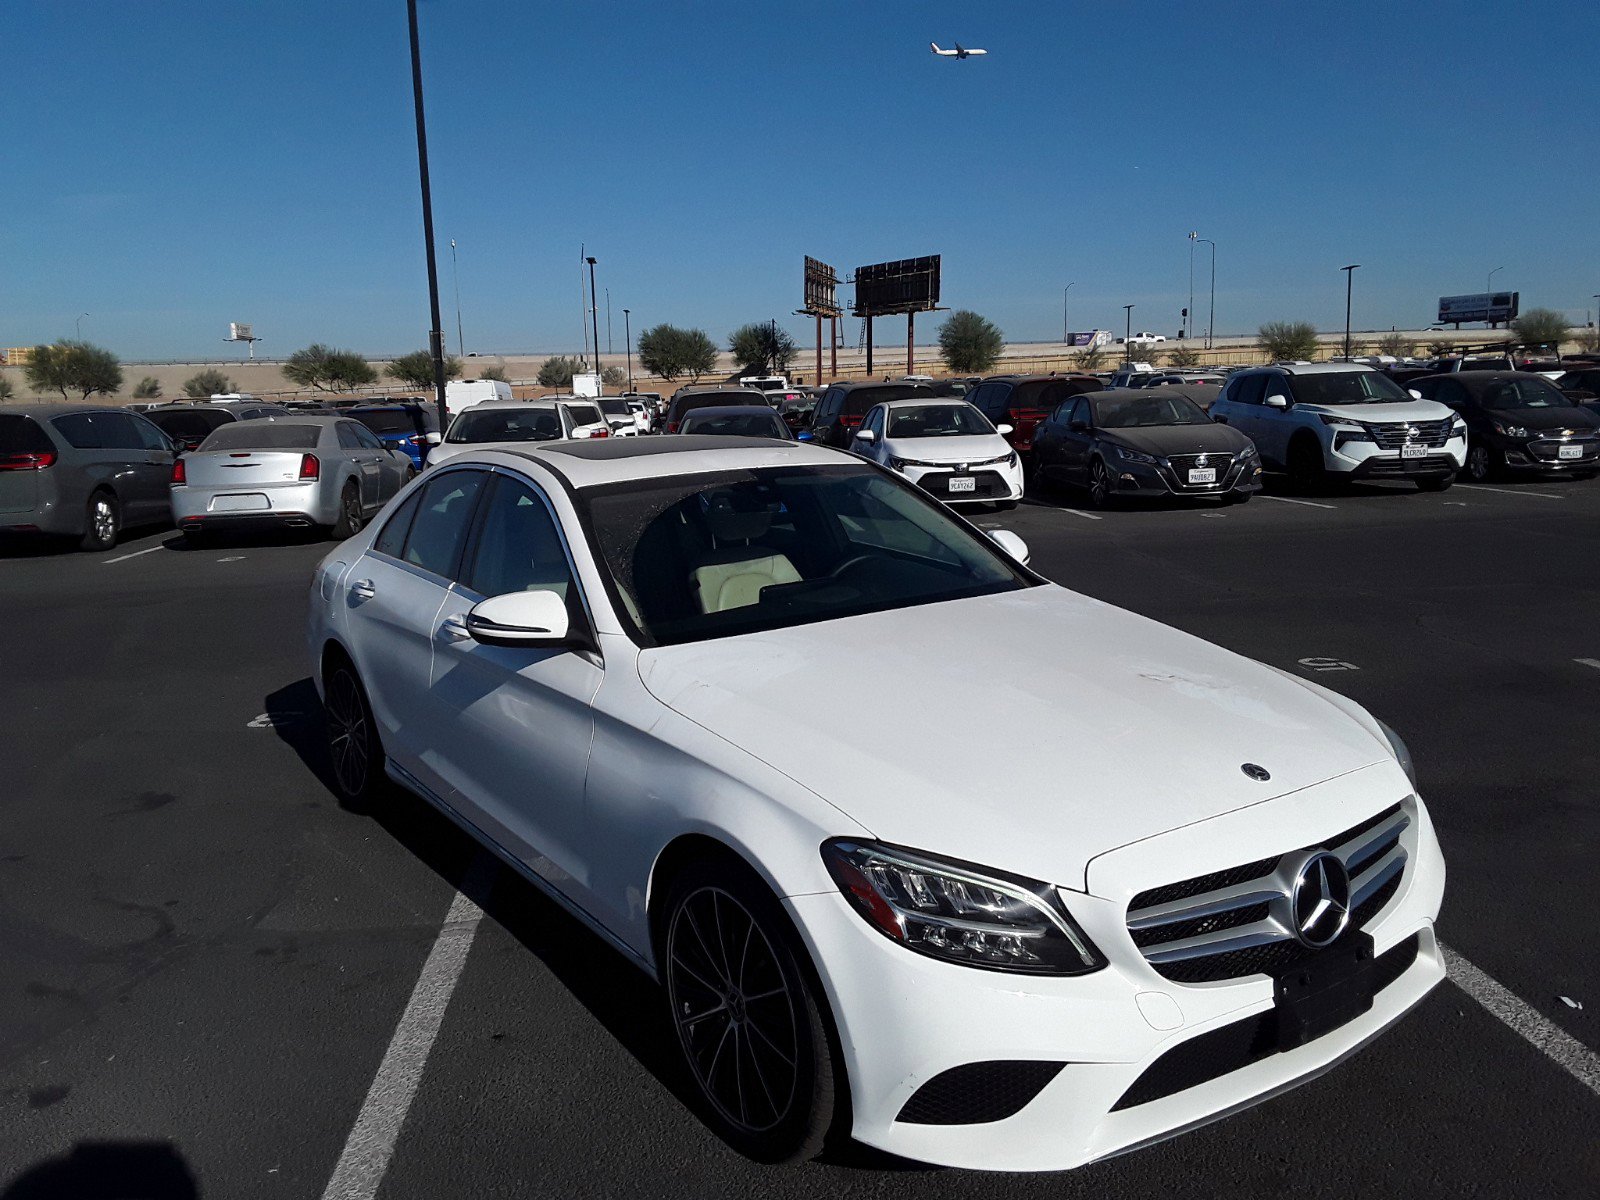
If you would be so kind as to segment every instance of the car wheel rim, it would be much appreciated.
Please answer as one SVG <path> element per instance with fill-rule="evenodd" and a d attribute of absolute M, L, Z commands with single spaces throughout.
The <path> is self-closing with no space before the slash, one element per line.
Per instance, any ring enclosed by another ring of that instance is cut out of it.
<path fill-rule="evenodd" d="M 338 671 L 330 682 L 328 690 L 327 712 L 329 727 L 329 742 L 335 776 L 342 790 L 349 795 L 359 795 L 365 787 L 367 775 L 369 732 L 357 684 L 347 671 Z"/>
<path fill-rule="evenodd" d="M 680 1045 L 701 1089 L 725 1119 L 747 1133 L 763 1133 L 777 1126 L 792 1110 L 799 1082 L 799 1033 L 796 1004 L 770 940 L 740 900 L 720 888 L 704 887 L 690 894 L 674 912 L 667 939 L 667 987 Z"/>
<path fill-rule="evenodd" d="M 92 529 L 97 541 L 104 542 L 111 540 L 116 530 L 115 513 L 109 501 L 101 499 L 95 502 L 92 517 Z"/>
<path fill-rule="evenodd" d="M 1097 462 L 1091 472 L 1091 496 L 1095 504 L 1099 505 L 1103 503 L 1108 492 L 1108 483 L 1104 467 Z"/>
<path fill-rule="evenodd" d="M 1483 447 L 1474 447 L 1469 453 L 1468 465 L 1469 469 L 1468 473 L 1475 480 L 1481 481 L 1488 475 L 1488 453 Z"/>
<path fill-rule="evenodd" d="M 362 522 L 358 496 L 352 492 L 346 492 L 344 500 L 344 518 L 346 526 L 352 533 L 359 532 Z"/>

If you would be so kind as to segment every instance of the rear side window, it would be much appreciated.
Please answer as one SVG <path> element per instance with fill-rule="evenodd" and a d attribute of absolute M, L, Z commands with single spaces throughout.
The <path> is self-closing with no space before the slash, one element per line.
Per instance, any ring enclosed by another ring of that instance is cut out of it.
<path fill-rule="evenodd" d="M 30 417 L 14 414 L 0 414 L 0 457 L 52 453 L 57 448 L 42 428 Z"/>
<path fill-rule="evenodd" d="M 416 489 L 387 520 L 374 545 L 374 551 L 395 558 L 400 558 L 410 528 L 422 494 L 423 489 Z"/>
<path fill-rule="evenodd" d="M 318 425 L 295 424 L 282 421 L 245 421 L 226 424 L 213 431 L 199 447 L 199 451 L 246 449 L 288 449 L 309 450 L 316 447 L 323 427 Z"/>
<path fill-rule="evenodd" d="M 93 414 L 85 413 L 73 413 L 54 418 L 52 422 L 58 432 L 75 449 L 96 449 L 103 447 L 102 432 L 93 421 Z"/>
<path fill-rule="evenodd" d="M 1266 375 L 1254 375 L 1240 378 L 1231 392 L 1230 399 L 1240 403 L 1260 405 L 1262 403 L 1268 378 Z"/>
<path fill-rule="evenodd" d="M 581 426 L 599 424 L 604 423 L 598 408 L 592 405 L 569 405 L 568 410 L 575 425 Z"/>
<path fill-rule="evenodd" d="M 435 478 L 425 489 L 401 556 L 404 561 L 447 579 L 453 579 L 478 495 L 486 475 L 480 471 L 452 471 Z"/>

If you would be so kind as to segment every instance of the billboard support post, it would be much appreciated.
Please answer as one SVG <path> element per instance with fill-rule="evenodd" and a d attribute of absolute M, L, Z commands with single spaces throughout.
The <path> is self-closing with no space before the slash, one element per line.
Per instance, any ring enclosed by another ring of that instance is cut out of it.
<path fill-rule="evenodd" d="M 872 317 L 869 313 L 865 318 L 865 329 L 866 355 L 865 370 L 868 378 L 872 377 L 873 367 L 873 348 Z"/>
<path fill-rule="evenodd" d="M 914 312 L 907 312 L 907 367 L 906 374 L 909 376 L 914 373 Z"/>
<path fill-rule="evenodd" d="M 867 349 L 867 376 L 872 375 L 872 321 L 877 316 L 906 314 L 907 318 L 907 373 L 914 371 L 914 313 L 939 309 L 941 256 L 933 255 L 914 259 L 897 260 L 858 267 L 854 277 L 855 290 L 852 311 L 864 319 Z"/>
<path fill-rule="evenodd" d="M 822 318 L 829 318 L 831 328 L 841 311 L 835 293 L 839 281 L 835 268 L 808 255 L 804 258 L 803 307 L 796 314 L 811 316 L 816 320 L 816 384 L 821 384 L 823 375 L 822 354 Z M 837 352 L 834 346 L 834 374 L 837 375 Z"/>
<path fill-rule="evenodd" d="M 838 317 L 834 316 L 830 318 L 830 379 L 837 378 L 838 371 L 837 362 L 838 336 L 837 327 Z M 819 377 L 818 384 L 822 382 Z"/>

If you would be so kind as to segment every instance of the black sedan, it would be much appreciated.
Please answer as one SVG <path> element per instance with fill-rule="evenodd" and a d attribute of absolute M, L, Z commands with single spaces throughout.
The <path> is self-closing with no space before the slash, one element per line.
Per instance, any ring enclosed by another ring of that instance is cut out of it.
<path fill-rule="evenodd" d="M 1093 507 L 1105 507 L 1119 497 L 1210 497 L 1241 503 L 1261 488 L 1261 464 L 1253 443 L 1239 431 L 1212 421 L 1194 401 L 1170 388 L 1116 389 L 1085 393 L 1065 400 L 1035 429 L 1033 442 L 1035 481 L 1041 487 L 1064 485 L 1084 488 Z"/>
<path fill-rule="evenodd" d="M 1409 385 L 1427 399 L 1439 401 L 1457 411 L 1467 423 L 1469 443 L 1461 477 L 1480 482 L 1503 473 L 1569 474 L 1585 479 L 1600 472 L 1600 416 L 1573 401 L 1552 383 L 1538 375 L 1524 372 L 1464 372 L 1416 379 Z"/>

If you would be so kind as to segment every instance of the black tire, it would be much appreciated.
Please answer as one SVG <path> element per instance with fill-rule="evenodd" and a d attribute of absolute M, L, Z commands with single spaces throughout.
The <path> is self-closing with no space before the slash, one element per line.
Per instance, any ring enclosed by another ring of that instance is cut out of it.
<path fill-rule="evenodd" d="M 1460 473 L 1461 479 L 1477 483 L 1486 482 L 1495 476 L 1498 466 L 1492 449 L 1480 442 L 1471 442 Z"/>
<path fill-rule="evenodd" d="M 694 863 L 672 880 L 665 897 L 659 942 L 660 973 L 684 1065 L 698 1092 L 707 1124 L 725 1141 L 750 1158 L 769 1163 L 805 1161 L 820 1152 L 844 1104 L 844 1075 L 836 1066 L 835 1039 L 815 973 L 795 931 L 769 889 L 747 867 L 730 861 Z"/>
<path fill-rule="evenodd" d="M 1455 481 L 1455 475 L 1446 475 L 1441 477 L 1417 480 L 1418 491 L 1431 492 L 1441 492 L 1449 489 Z"/>
<path fill-rule="evenodd" d="M 108 491 L 98 490 L 90 496 L 86 506 L 85 531 L 79 543 L 80 548 L 85 551 L 98 552 L 110 550 L 116 546 L 122 527 L 120 505 L 114 495 Z"/>
<path fill-rule="evenodd" d="M 1290 445 L 1288 453 L 1287 471 L 1292 491 L 1306 496 L 1326 491 L 1328 480 L 1320 444 L 1313 438 L 1301 436 Z"/>
<path fill-rule="evenodd" d="M 332 528 L 332 537 L 338 540 L 345 540 L 359 532 L 364 524 L 358 485 L 353 481 L 346 484 L 341 494 L 338 520 Z"/>
<path fill-rule="evenodd" d="M 384 784 L 384 753 L 368 699 L 354 666 L 347 657 L 340 654 L 331 658 L 324 668 L 324 705 L 333 789 L 343 804 L 356 811 L 370 811 Z"/>
<path fill-rule="evenodd" d="M 1110 507 L 1113 501 L 1110 474 L 1102 459 L 1095 457 L 1091 464 L 1086 491 L 1090 508 L 1100 510 Z"/>

